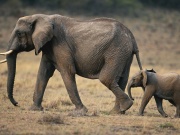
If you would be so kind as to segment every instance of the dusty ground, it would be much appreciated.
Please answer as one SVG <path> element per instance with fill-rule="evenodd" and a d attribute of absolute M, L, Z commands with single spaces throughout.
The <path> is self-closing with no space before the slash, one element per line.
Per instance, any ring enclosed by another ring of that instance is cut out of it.
<path fill-rule="evenodd" d="M 180 134 L 180 119 L 176 119 L 173 117 L 175 113 L 175 107 L 171 105 L 165 100 L 163 106 L 169 117 L 167 118 L 162 118 L 158 112 L 153 97 L 147 106 L 143 117 L 137 115 L 140 104 L 143 94 L 141 88 L 133 89 L 132 94 L 135 98 L 134 105 L 127 111 L 125 115 L 110 115 L 109 112 L 113 107 L 115 98 L 113 94 L 97 80 L 85 79 L 77 76 L 77 83 L 80 96 L 83 102 L 89 110 L 86 116 L 75 117 L 67 115 L 74 109 L 66 91 L 60 74 L 56 71 L 54 75 L 50 80 L 46 89 L 43 101 L 44 111 L 42 112 L 30 111 L 28 110 L 31 105 L 38 67 L 41 55 L 35 56 L 33 50 L 32 52 L 19 54 L 17 62 L 17 71 L 14 89 L 14 97 L 19 103 L 19 107 L 14 107 L 7 98 L 6 88 L 7 68 L 6 64 L 1 64 L 0 67 L 0 134 L 77 134 L 81 134 L 85 135 L 92 134 L 102 135 L 107 134 L 107 135 L 118 134 L 168 134 L 166 135 L 173 134 L 175 135 Z M 160 73 L 171 72 L 169 71 L 180 73 L 180 49 L 179 45 L 180 41 L 180 26 L 179 24 L 180 20 L 178 12 L 167 12 L 159 13 L 155 11 L 147 17 L 135 19 L 114 17 L 122 22 L 130 28 L 136 38 L 140 51 L 140 55 L 142 62 L 144 68 L 153 68 Z M 0 25 L 2 29 L 0 29 L 0 52 L 4 51 L 5 47 L 8 42 L 8 39 L 17 19 L 13 17 L 0 17 Z M 139 70 L 135 58 L 131 68 L 130 77 Z M 4 57 L 0 56 L 1 61 Z M 76 17 L 80 19 L 84 17 Z"/>

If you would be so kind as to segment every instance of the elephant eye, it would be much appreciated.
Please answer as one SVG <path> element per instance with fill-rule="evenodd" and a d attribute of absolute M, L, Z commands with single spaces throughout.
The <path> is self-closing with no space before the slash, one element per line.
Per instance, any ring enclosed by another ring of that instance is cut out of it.
<path fill-rule="evenodd" d="M 21 34 L 18 30 L 17 35 L 19 38 L 21 35 Z"/>
<path fill-rule="evenodd" d="M 20 38 L 24 36 L 26 34 L 23 32 L 19 32 L 18 30 L 17 35 L 19 38 Z"/>
<path fill-rule="evenodd" d="M 30 29 L 32 29 L 33 25 L 31 22 L 29 25 Z"/>

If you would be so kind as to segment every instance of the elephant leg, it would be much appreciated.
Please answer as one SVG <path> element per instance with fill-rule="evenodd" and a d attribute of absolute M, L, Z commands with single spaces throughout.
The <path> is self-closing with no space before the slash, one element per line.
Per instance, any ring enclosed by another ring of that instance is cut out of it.
<path fill-rule="evenodd" d="M 118 82 L 118 84 L 122 91 L 126 91 L 125 90 L 127 83 L 128 80 L 130 67 L 128 68 L 126 68 L 124 73 L 122 78 L 121 76 Z M 116 113 L 117 112 L 118 113 L 125 114 L 125 111 L 121 111 L 120 107 L 120 103 L 118 99 L 119 98 L 116 98 L 114 107 L 111 111 L 111 113 Z"/>
<path fill-rule="evenodd" d="M 111 112 L 116 113 L 122 112 L 125 111 L 131 107 L 133 103 L 129 98 L 120 87 L 118 84 L 119 78 L 118 76 L 121 76 L 124 66 L 119 67 L 115 66 L 118 64 L 115 63 L 114 67 L 112 62 L 111 64 L 107 64 L 104 66 L 102 71 L 100 72 L 99 79 L 101 82 L 102 83 L 112 91 L 116 98 L 115 106 L 114 107 Z M 123 65 L 123 60 L 121 64 Z M 119 108 L 120 106 L 120 110 Z"/>
<path fill-rule="evenodd" d="M 176 108 L 176 112 L 175 116 L 176 118 L 180 118 L 180 105 L 177 105 Z"/>
<path fill-rule="evenodd" d="M 128 81 L 130 69 L 131 64 L 133 59 L 133 55 L 132 55 L 127 62 L 123 72 L 120 78 L 119 79 L 118 84 L 123 91 L 125 91 L 126 86 Z"/>
<path fill-rule="evenodd" d="M 37 77 L 36 85 L 34 93 L 33 100 L 34 103 L 30 109 L 33 110 L 43 110 L 43 107 L 41 105 L 45 89 L 47 85 L 49 78 L 52 77 L 53 74 L 55 70 L 55 68 L 49 61 L 46 57 L 46 55 L 43 55 L 41 61 Z"/>
<path fill-rule="evenodd" d="M 110 114 L 117 114 L 122 113 L 120 114 L 125 114 L 125 111 L 121 111 L 120 108 L 120 103 L 118 98 L 116 96 L 115 103 L 115 104 L 113 108 L 110 112 Z"/>
<path fill-rule="evenodd" d="M 133 57 L 134 56 L 130 57 L 127 63 L 125 68 L 124 69 L 123 73 L 122 74 L 122 78 L 121 76 L 118 82 L 119 87 L 120 87 L 124 92 L 128 81 L 129 76 L 130 68 L 132 61 Z M 116 98 L 116 101 L 114 108 L 115 108 L 119 107 L 119 110 L 121 110 L 120 107 L 120 105 L 117 104 L 120 102 L 116 102 L 118 101 Z M 125 111 L 121 111 L 121 114 L 125 114 Z"/>
<path fill-rule="evenodd" d="M 86 107 L 83 105 L 78 92 L 76 83 L 75 78 L 75 74 L 72 74 L 67 71 L 67 72 L 65 71 L 61 73 L 62 77 L 63 80 L 69 96 L 73 104 L 75 105 L 76 109 L 74 110 L 79 111 L 80 111 L 84 113 L 86 113 L 88 111 Z"/>
<path fill-rule="evenodd" d="M 153 95 L 155 90 L 154 90 L 153 86 L 146 86 L 143 98 L 141 102 L 141 105 L 139 111 L 139 115 L 143 116 L 144 110 L 148 102 L 149 102 Z"/>
<path fill-rule="evenodd" d="M 158 98 L 160 97 L 154 95 L 154 96 L 156 102 L 157 108 L 160 114 L 164 117 L 168 117 L 168 116 L 164 111 L 162 105 L 162 98 Z"/>
<path fill-rule="evenodd" d="M 180 95 L 179 91 L 177 93 L 177 90 L 175 94 L 174 92 L 174 95 L 173 100 L 176 106 L 176 112 L 175 116 L 176 118 L 180 118 L 180 102 L 179 97 L 180 99 Z M 178 90 L 180 90 L 180 89 L 176 89 Z"/>
<path fill-rule="evenodd" d="M 115 104 L 113 108 L 110 112 L 111 114 L 122 113 L 120 114 L 125 114 L 125 111 L 121 111 L 120 107 L 120 103 L 118 98 L 116 96 L 115 103 Z M 126 81 L 125 77 L 120 77 L 119 82 L 118 80 L 118 84 L 122 91 L 125 91 L 126 83 L 127 85 L 127 79 Z"/>
<path fill-rule="evenodd" d="M 129 109 L 132 105 L 133 104 L 132 100 L 130 100 L 128 96 L 123 91 L 115 81 L 114 81 L 109 88 L 113 93 L 114 94 L 116 98 L 115 107 L 112 109 L 118 112 L 116 113 L 122 112 L 122 113 Z M 119 108 L 120 106 L 120 110 Z M 118 108 L 115 108 L 116 107 Z"/>

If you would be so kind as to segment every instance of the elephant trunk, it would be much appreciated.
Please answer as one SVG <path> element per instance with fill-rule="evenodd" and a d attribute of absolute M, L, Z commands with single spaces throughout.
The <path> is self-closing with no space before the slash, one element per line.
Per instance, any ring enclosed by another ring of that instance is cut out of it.
<path fill-rule="evenodd" d="M 14 52 L 8 55 L 7 56 L 7 63 L 8 71 L 7 86 L 7 90 L 8 96 L 11 102 L 14 106 L 17 106 L 18 102 L 15 101 L 13 97 L 13 90 L 15 77 L 16 69 L 16 63 L 17 53 Z"/>
<path fill-rule="evenodd" d="M 135 100 L 134 99 L 131 94 L 131 89 L 133 81 L 130 81 L 128 84 L 127 88 L 128 92 L 128 94 L 131 100 Z"/>

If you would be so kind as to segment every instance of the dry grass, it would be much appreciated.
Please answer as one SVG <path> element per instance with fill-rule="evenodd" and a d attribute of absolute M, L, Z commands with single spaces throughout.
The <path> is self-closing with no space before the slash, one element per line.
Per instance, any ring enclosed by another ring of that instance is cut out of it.
<path fill-rule="evenodd" d="M 23 53 L 18 56 L 17 65 L 17 71 L 14 89 L 14 97 L 19 103 L 19 107 L 14 107 L 7 98 L 6 88 L 7 72 L 7 68 L 6 64 L 0 64 L 0 134 L 64 134 L 80 134 L 87 135 L 92 134 L 96 135 L 113 134 L 157 134 L 161 135 L 168 134 L 180 134 L 180 119 L 173 118 L 175 111 L 175 107 L 171 106 L 167 101 L 164 101 L 163 105 L 165 112 L 170 116 L 167 118 L 162 118 L 158 112 L 153 97 L 147 106 L 143 117 L 137 115 L 143 94 L 143 91 L 139 88 L 132 89 L 132 94 L 135 99 L 134 104 L 126 113 L 125 115 L 110 115 L 109 112 L 113 107 L 115 98 L 113 94 L 97 80 L 85 79 L 77 76 L 77 84 L 80 96 L 83 102 L 89 111 L 85 116 L 78 117 L 68 116 L 69 113 L 73 111 L 74 107 L 71 102 L 66 91 L 60 74 L 56 71 L 54 75 L 50 80 L 46 89 L 43 101 L 44 112 L 29 111 L 30 105 L 31 107 L 37 72 L 41 55 L 35 56 L 33 51 L 29 53 Z M 135 36 L 140 49 L 140 54 L 144 68 L 154 68 L 157 72 L 161 73 L 173 71 L 180 74 L 180 64 L 179 60 L 180 56 L 179 39 L 180 35 L 179 31 L 180 27 L 178 22 L 180 19 L 178 13 L 168 13 L 164 15 L 155 12 L 151 17 L 135 19 L 125 18 L 118 18 L 131 29 Z M 3 21 L 3 17 L 0 17 L 1 22 L 0 25 L 2 29 L 0 31 L 0 43 L 4 45 L 7 44 L 8 38 L 13 27 L 14 23 L 7 23 Z M 130 77 L 139 70 L 136 60 L 134 60 L 131 68 Z M 15 18 L 6 18 L 7 22 L 14 22 Z M 6 49 L 0 48 L 0 53 Z M 5 57 L 0 56 L 0 60 Z M 161 16 L 160 19 L 156 16 Z"/>
<path fill-rule="evenodd" d="M 50 124 L 64 124 L 64 119 L 61 115 L 57 114 L 45 113 L 47 114 L 44 114 L 40 117 L 38 121 L 40 124 L 45 124 L 43 123 Z"/>

